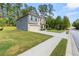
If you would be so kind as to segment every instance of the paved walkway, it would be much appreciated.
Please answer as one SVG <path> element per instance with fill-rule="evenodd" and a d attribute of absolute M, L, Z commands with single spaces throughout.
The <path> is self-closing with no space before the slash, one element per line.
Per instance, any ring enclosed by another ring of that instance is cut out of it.
<path fill-rule="evenodd" d="M 62 34 L 49 32 L 43 31 L 38 31 L 38 33 L 39 33 L 55 36 L 45 41 L 34 47 L 19 55 L 17 56 L 49 56 L 54 49 L 61 40 L 63 38 L 67 38 L 67 34 L 66 36 L 65 32 L 61 33 Z"/>

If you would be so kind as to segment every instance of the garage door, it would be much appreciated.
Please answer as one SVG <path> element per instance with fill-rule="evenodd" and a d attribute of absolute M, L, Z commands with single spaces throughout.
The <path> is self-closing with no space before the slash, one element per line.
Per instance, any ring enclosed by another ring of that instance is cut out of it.
<path fill-rule="evenodd" d="M 28 27 L 28 31 L 40 31 L 40 26 L 38 25 L 30 25 L 29 23 Z"/>

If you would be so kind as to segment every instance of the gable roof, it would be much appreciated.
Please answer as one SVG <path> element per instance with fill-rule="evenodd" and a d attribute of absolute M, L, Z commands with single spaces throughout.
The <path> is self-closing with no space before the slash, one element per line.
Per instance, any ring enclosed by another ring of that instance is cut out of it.
<path fill-rule="evenodd" d="M 26 17 L 27 16 L 28 18 L 28 15 L 25 15 L 21 17 L 16 20 L 17 21 L 21 19 L 22 18 Z"/>
<path fill-rule="evenodd" d="M 28 15 L 25 15 L 16 20 L 17 21 L 21 19 L 22 18 L 27 16 L 28 17 L 30 15 L 35 17 L 40 18 L 39 15 L 38 15 L 33 11 L 31 11 L 31 13 L 30 11 Z"/>

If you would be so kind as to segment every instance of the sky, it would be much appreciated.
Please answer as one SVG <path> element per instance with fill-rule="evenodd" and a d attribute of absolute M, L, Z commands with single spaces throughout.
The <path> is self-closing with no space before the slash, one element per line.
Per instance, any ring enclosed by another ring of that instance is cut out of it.
<path fill-rule="evenodd" d="M 79 19 L 79 3 L 52 3 L 53 7 L 53 8 L 55 11 L 54 12 L 54 16 L 53 17 L 61 16 L 63 19 L 63 16 L 68 16 L 71 23 L 72 23 L 77 19 Z M 38 8 L 38 7 L 41 3 L 30 3 L 27 5 L 36 7 L 37 10 Z M 43 4 L 44 3 L 42 3 L 42 4 Z"/>

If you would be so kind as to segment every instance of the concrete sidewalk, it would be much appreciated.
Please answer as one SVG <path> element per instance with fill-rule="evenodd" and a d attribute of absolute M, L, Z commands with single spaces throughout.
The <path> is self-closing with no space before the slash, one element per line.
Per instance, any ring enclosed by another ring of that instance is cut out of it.
<path fill-rule="evenodd" d="M 53 37 L 45 41 L 34 47 L 19 55 L 17 56 L 49 56 L 57 45 L 61 40 L 63 38 L 67 38 L 66 34 L 64 33 L 59 34 L 55 35 L 55 37 Z M 42 32 L 45 34 L 45 33 L 47 34 L 49 33 L 44 32 L 46 33 Z M 53 36 L 53 33 L 52 34 Z"/>
<path fill-rule="evenodd" d="M 70 34 L 70 31 L 67 38 L 68 42 L 67 43 L 66 53 L 66 56 L 72 56 L 72 47 L 71 43 L 72 39 L 71 41 L 72 38 Z"/>

